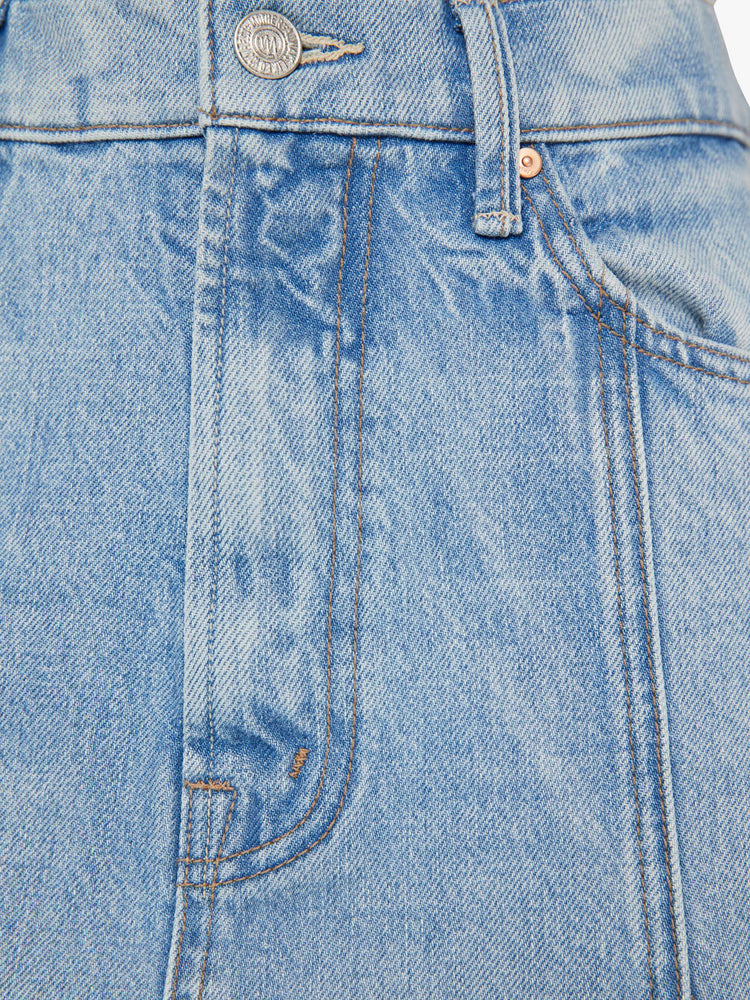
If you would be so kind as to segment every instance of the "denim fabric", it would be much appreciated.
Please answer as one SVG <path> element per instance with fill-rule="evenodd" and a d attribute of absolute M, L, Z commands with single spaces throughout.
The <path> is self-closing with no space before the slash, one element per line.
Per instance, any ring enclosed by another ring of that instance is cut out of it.
<path fill-rule="evenodd" d="M 200 133 L 209 123 L 265 129 L 385 135 L 471 143 L 474 117 L 467 49 L 445 0 L 361 0 L 353 4 L 338 0 L 259 0 L 289 16 L 300 30 L 365 44 L 363 53 L 270 82 L 247 74 L 234 55 L 232 40 L 237 21 L 253 7 L 240 0 L 119 0 L 77 0 L 10 0 L 5 28 L 0 37 L 0 137 L 64 141 L 104 138 L 166 137 Z M 750 127 L 750 112 L 733 77 L 710 3 L 705 0 L 490 0 L 490 9 L 501 11 L 510 41 L 519 95 L 520 126 L 528 140 L 597 138 L 665 132 L 732 134 L 745 140 Z"/>
<path fill-rule="evenodd" d="M 512 55 L 503 16 L 498 8 L 483 3 L 458 0 L 453 5 L 459 19 L 458 25 L 465 37 L 471 73 L 474 115 L 475 165 L 474 228 L 478 235 L 493 236 L 521 235 L 522 230 L 521 199 L 517 152 L 520 146 L 518 98 Z"/>
<path fill-rule="evenodd" d="M 234 57 L 231 35 L 246 8 L 233 0 L 113 4 L 10 0 L 0 38 L 0 922 L 0 997 L 7 1000 L 742 1000 L 750 992 L 750 358 L 750 113 L 734 84 L 710 6 L 703 0 L 410 0 L 401 4 L 271 3 L 306 33 L 366 46 L 272 82 L 251 76 Z M 518 143 L 535 145 L 543 171 L 519 181 Z M 520 214 L 518 225 L 476 225 L 482 211 Z"/>

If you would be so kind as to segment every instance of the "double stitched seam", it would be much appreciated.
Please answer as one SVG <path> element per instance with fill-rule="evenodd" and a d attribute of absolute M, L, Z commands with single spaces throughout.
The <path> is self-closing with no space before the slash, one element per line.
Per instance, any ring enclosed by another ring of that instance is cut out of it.
<path fill-rule="evenodd" d="M 667 356 L 650 351 L 631 341 L 626 340 L 625 343 L 632 347 L 639 352 L 654 359 L 666 361 L 682 368 L 713 376 L 717 378 L 737 383 L 743 385 L 750 385 L 750 379 L 746 379 L 718 372 L 698 366 L 688 364 Z M 602 325 L 620 339 L 620 334 L 603 324 Z"/>
<path fill-rule="evenodd" d="M 493 30 L 492 19 L 489 3 L 485 3 L 484 8 L 488 29 L 492 44 L 496 78 L 500 119 L 501 154 L 500 171 L 500 186 L 501 208 L 505 211 L 505 176 L 507 151 L 505 139 L 503 133 L 503 124 L 504 104 L 503 100 L 500 61 L 495 34 Z"/>
<path fill-rule="evenodd" d="M 342 317 L 342 293 L 343 273 L 346 254 L 348 227 L 348 196 L 352 168 L 357 142 L 356 137 L 351 144 L 345 180 L 343 201 L 342 242 L 338 271 L 337 292 L 336 345 L 334 373 L 333 428 L 333 467 L 331 563 L 327 618 L 326 681 L 326 747 L 321 773 L 315 794 L 306 812 L 296 824 L 282 834 L 246 849 L 226 856 L 223 861 L 257 851 L 282 840 L 300 828 L 307 820 L 318 802 L 323 786 L 329 762 L 331 733 L 331 668 L 332 640 L 332 616 L 337 543 L 337 515 L 338 425 L 338 411 L 341 321 Z M 186 863 L 186 859 L 180 859 L 177 864 Z M 207 854 L 205 864 L 211 862 Z M 198 863 L 198 858 L 192 863 Z"/>
<path fill-rule="evenodd" d="M 232 799 L 228 811 L 222 834 L 217 856 L 214 862 L 214 872 L 211 884 L 211 892 L 209 910 L 209 916 L 206 935 L 206 941 L 201 970 L 199 990 L 197 1000 L 203 1000 L 206 970 L 212 931 L 216 887 L 218 883 L 218 867 L 221 860 L 228 829 L 231 821 L 237 796 L 237 790 L 229 785 L 225 790 L 232 790 Z M 187 883 L 187 867 L 185 880 Z"/>
<path fill-rule="evenodd" d="M 229 193 L 225 218 L 223 257 L 220 326 L 216 352 L 214 400 L 213 448 L 212 517 L 212 574 L 210 595 L 207 643 L 207 664 L 206 691 L 210 746 L 209 769 L 209 781 L 213 773 L 215 734 L 213 710 L 213 673 L 214 669 L 216 612 L 219 569 L 219 500 L 218 496 L 219 466 L 220 412 L 222 381 L 223 347 L 225 327 L 229 234 L 238 152 L 238 140 L 239 130 L 235 128 Z"/>
<path fill-rule="evenodd" d="M 214 120 L 217 116 L 217 111 L 215 97 L 215 48 L 213 18 L 213 0 L 208 0 L 207 5 L 207 20 L 209 51 L 209 79 L 211 99 L 211 104 L 210 117 Z"/>
<path fill-rule="evenodd" d="M 199 113 L 211 118 L 234 119 L 262 122 L 300 124 L 338 124 L 371 128 L 411 128 L 470 135 L 475 131 L 470 127 L 457 127 L 415 122 L 372 122 L 328 117 L 312 118 L 272 117 L 245 114 L 237 112 L 214 113 L 198 108 Z M 624 127 L 642 127 L 677 124 L 708 125 L 731 130 L 733 134 L 741 134 L 750 142 L 750 131 L 730 121 L 689 118 L 675 118 L 613 123 L 543 126 L 521 129 L 521 135 L 534 135 L 547 132 L 566 132 L 580 130 L 596 131 Z M 69 126 L 57 125 L 29 125 L 18 123 L 0 122 L 0 130 L 59 133 L 63 134 L 93 131 L 121 130 L 142 131 L 163 129 L 201 128 L 200 120 L 164 123 L 109 123 Z M 516 0 L 504 0 L 504 2 L 516 2 Z"/>
<path fill-rule="evenodd" d="M 194 788 L 188 785 L 189 803 L 187 832 L 186 839 L 186 856 L 185 879 L 183 886 L 182 898 L 183 902 L 181 928 L 178 943 L 171 997 L 175 1000 L 179 974 L 183 940 L 186 927 L 188 902 L 188 895 L 186 886 L 189 868 L 193 810 L 193 800 Z"/>
<path fill-rule="evenodd" d="M 152 124 L 148 123 L 112 123 L 68 126 L 55 126 L 29 125 L 9 123 L 0 123 L 0 130 L 9 129 L 24 131 L 54 132 L 65 133 L 115 129 L 136 130 L 146 131 L 152 129 L 201 128 L 198 120 L 190 121 L 159 123 Z"/>
<path fill-rule="evenodd" d="M 603 296 L 625 317 L 631 317 L 641 326 L 658 335 L 703 352 L 747 363 L 748 359 L 723 350 L 703 346 L 676 335 L 659 329 L 649 324 L 628 309 L 628 304 L 624 307 L 614 300 L 607 292 L 603 290 Z M 600 287 L 591 273 L 585 258 L 556 199 L 555 194 L 543 169 L 541 175 L 557 212 L 565 228 L 567 234 L 581 262 L 588 277 L 596 287 Z"/>
<path fill-rule="evenodd" d="M 335 813 L 325 830 L 312 843 L 289 858 L 255 873 L 224 880 L 217 880 L 218 864 L 247 851 L 221 857 L 221 850 L 215 861 L 216 867 L 212 889 L 219 885 L 225 885 L 252 879 L 279 869 L 308 853 L 328 836 L 335 825 L 344 806 L 351 780 L 356 742 L 357 717 L 358 646 L 359 600 L 362 555 L 363 507 L 363 429 L 364 407 L 364 367 L 365 363 L 367 295 L 372 233 L 372 220 L 376 177 L 381 151 L 381 143 L 378 139 L 377 151 L 373 164 L 368 205 L 368 219 L 362 296 L 360 361 L 358 387 L 359 408 L 358 417 L 358 531 L 353 620 L 352 665 L 352 731 L 345 784 Z M 199 887 L 204 883 L 192 883 L 188 881 L 188 867 L 182 886 Z"/>
<path fill-rule="evenodd" d="M 467 127 L 456 127 L 410 122 L 373 122 L 327 117 L 303 118 L 277 117 L 252 115 L 236 112 L 223 112 L 218 116 L 222 119 L 242 119 L 250 121 L 277 123 L 308 124 L 336 124 L 374 128 L 417 128 L 456 133 L 473 134 L 473 128 Z M 199 113 L 208 114 L 207 112 L 199 108 Z"/>
<path fill-rule="evenodd" d="M 674 947 L 674 961 L 678 998 L 681 997 L 681 980 L 679 964 L 672 878 L 673 860 L 668 836 L 663 781 L 661 751 L 661 741 L 662 721 L 658 703 L 653 661 L 652 636 L 646 578 L 643 530 L 643 520 L 634 436 L 630 381 L 627 354 L 626 340 L 623 333 L 622 346 L 630 447 L 639 536 L 639 557 L 648 667 L 649 671 L 655 731 L 657 768 L 662 830 L 664 846 L 672 938 Z"/>
<path fill-rule="evenodd" d="M 210 851 L 211 824 L 212 814 L 212 796 L 213 786 L 209 783 L 207 803 L 207 829 L 205 847 L 204 862 L 202 870 L 202 878 L 205 882 L 208 878 Z"/>
<path fill-rule="evenodd" d="M 625 360 L 626 395 L 639 533 L 639 553 L 643 595 L 644 617 L 647 645 L 647 659 L 650 678 L 655 728 L 657 771 L 662 830 L 664 843 L 666 873 L 678 997 L 682 996 L 681 991 L 672 878 L 672 859 L 667 830 L 661 755 L 661 722 L 656 689 L 651 642 L 651 633 L 646 586 L 642 516 L 633 431 L 628 368 Z M 588 311 L 597 323 L 598 330 L 607 329 L 620 340 L 625 352 L 627 344 L 641 351 L 639 346 L 601 322 L 600 311 L 598 315 L 589 307 L 577 285 L 562 265 L 551 244 L 539 214 L 524 185 L 523 191 L 538 221 L 545 241 L 555 262 L 572 286 Z M 652 355 L 682 366 L 689 367 L 667 357 Z M 728 378 L 706 369 L 696 369 L 712 375 Z M 597 283 L 597 288 L 601 288 L 601 283 Z M 747 379 L 744 384 L 750 384 Z"/>
<path fill-rule="evenodd" d="M 522 184 L 523 193 L 537 219 L 545 242 L 552 257 L 559 269 L 571 285 L 584 307 L 599 325 L 615 336 L 620 341 L 632 347 L 637 351 L 652 358 L 668 362 L 682 368 L 706 374 L 721 379 L 744 385 L 750 385 L 750 380 L 718 372 L 698 366 L 688 364 L 671 357 L 650 351 L 627 339 L 623 339 L 623 335 L 602 321 L 597 321 L 597 314 L 589 305 L 579 287 L 561 262 L 552 245 L 540 216 L 528 192 L 526 186 Z M 637 320 L 639 319 L 631 313 L 626 313 Z M 746 363 L 746 359 L 738 358 L 736 359 Z"/>
<path fill-rule="evenodd" d="M 563 132 L 581 130 L 604 130 L 625 127 L 643 127 L 665 125 L 689 124 L 714 126 L 726 128 L 750 137 L 750 130 L 726 120 L 719 120 L 684 117 L 678 118 L 622 121 L 611 123 L 564 125 L 538 127 L 522 130 L 522 134 L 529 134 L 541 132 Z"/>
<path fill-rule="evenodd" d="M 622 588 L 612 470 L 611 452 L 605 402 L 603 355 L 601 327 L 601 315 L 603 295 L 603 274 L 599 287 L 599 306 L 597 314 L 597 331 L 601 412 L 605 446 L 608 488 L 614 556 L 615 577 L 620 641 L 625 689 L 629 749 L 635 808 L 635 818 L 639 860 L 639 872 L 645 933 L 646 953 L 651 1000 L 654 1000 L 654 983 L 652 965 L 649 920 L 645 881 L 645 871 L 642 838 L 640 801 L 638 792 L 633 729 L 631 693 L 628 656 L 625 638 Z"/>

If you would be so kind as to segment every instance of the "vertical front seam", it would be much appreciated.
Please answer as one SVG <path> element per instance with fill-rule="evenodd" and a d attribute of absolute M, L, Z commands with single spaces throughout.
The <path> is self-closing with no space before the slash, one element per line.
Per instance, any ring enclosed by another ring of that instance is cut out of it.
<path fill-rule="evenodd" d="M 677 991 L 678 1000 L 682 998 L 682 983 L 677 936 L 672 872 L 673 860 L 668 836 L 662 760 L 662 722 L 659 710 L 652 650 L 652 632 L 648 602 L 644 549 L 643 516 L 641 502 L 641 486 L 638 475 L 633 422 L 630 378 L 627 356 L 627 341 L 623 335 L 622 347 L 629 439 L 638 529 L 639 557 L 647 657 L 655 732 L 657 773 L 662 831 L 665 856 L 665 864 Z M 623 316 L 624 324 L 626 312 Z"/>
<path fill-rule="evenodd" d="M 631 471 L 637 517 L 638 539 L 638 570 L 644 619 L 646 652 L 655 736 L 655 751 L 659 805 L 665 865 L 670 929 L 678 1000 L 690 994 L 687 952 L 682 938 L 678 933 L 678 906 L 682 917 L 680 889 L 674 885 L 679 877 L 678 864 L 670 838 L 665 785 L 665 767 L 663 755 L 664 721 L 659 705 L 659 693 L 654 645 L 654 633 L 649 605 L 644 519 L 643 484 L 639 475 L 634 416 L 634 399 L 627 353 L 628 347 L 650 356 L 722 378 L 735 377 L 689 365 L 677 359 L 651 352 L 627 337 L 627 319 L 646 325 L 634 313 L 628 299 L 623 307 L 610 298 L 603 288 L 603 283 L 593 277 L 579 246 L 554 196 L 548 180 L 542 175 L 552 203 L 563 225 L 567 239 L 571 244 L 588 277 L 599 291 L 600 301 L 598 312 L 588 304 L 583 293 L 556 253 L 542 219 L 527 188 L 523 187 L 524 194 L 538 222 L 542 236 L 553 259 L 597 325 L 599 334 L 605 328 L 620 342 L 622 348 Z M 604 297 L 620 312 L 623 326 L 621 332 L 607 325 L 601 317 Z"/>
<path fill-rule="evenodd" d="M 625 689 L 630 765 L 634 797 L 636 832 L 639 860 L 639 871 L 645 938 L 650 1000 L 655 998 L 648 909 L 646 889 L 640 800 L 638 791 L 633 729 L 630 671 L 625 635 L 622 587 L 616 515 L 613 484 L 611 452 L 605 398 L 602 335 L 603 275 L 599 287 L 599 302 L 597 314 L 597 327 L 600 404 L 604 438 L 613 548 L 619 631 Z"/>
<path fill-rule="evenodd" d="M 357 484 L 357 543 L 353 606 L 352 643 L 352 723 L 347 766 L 344 784 L 334 815 L 320 834 L 312 841 L 291 856 L 254 872 L 221 880 L 217 876 L 219 864 L 249 853 L 258 849 L 257 845 L 211 859 L 215 867 L 212 883 L 203 881 L 191 882 L 189 872 L 190 858 L 181 858 L 177 863 L 185 865 L 185 877 L 178 887 L 196 888 L 215 887 L 253 879 L 280 869 L 307 854 L 328 837 L 336 824 L 343 809 L 348 793 L 353 772 L 357 732 L 359 630 L 359 606 L 362 554 L 363 515 L 364 417 L 364 389 L 367 301 L 373 225 L 373 214 L 377 173 L 381 155 L 381 141 L 378 139 L 371 173 L 368 204 L 364 267 L 361 304 L 361 325 L 358 385 L 358 416 L 357 445 L 358 461 Z M 193 864 L 199 863 L 201 859 L 193 859 Z M 276 839 L 283 839 L 284 834 Z"/>
<path fill-rule="evenodd" d="M 172 985 L 171 998 L 175 1000 L 180 968 L 184 936 L 186 928 L 188 904 L 188 887 L 183 883 L 182 890 L 182 916 Z M 185 879 L 187 883 L 190 861 L 190 856 L 193 810 L 193 798 L 194 788 L 188 786 L 188 818 L 186 840 Z"/>
<path fill-rule="evenodd" d="M 212 561 L 207 644 L 207 670 L 206 683 L 207 717 L 209 733 L 209 761 L 208 776 L 210 781 L 213 776 L 215 730 L 213 704 L 213 680 L 215 645 L 216 609 L 218 590 L 219 562 L 219 447 L 223 352 L 226 312 L 226 294 L 228 262 L 228 242 L 238 151 L 238 141 L 239 129 L 235 129 L 229 193 L 224 227 L 220 326 L 216 354 L 214 401 L 213 446 L 212 519 Z"/>
<path fill-rule="evenodd" d="M 337 284 L 336 311 L 336 340 L 333 387 L 333 479 L 331 509 L 331 562 L 327 614 L 326 675 L 326 745 L 321 772 L 314 795 L 304 814 L 297 822 L 282 833 L 227 856 L 225 860 L 255 852 L 279 842 L 297 831 L 307 822 L 320 798 L 329 763 L 332 725 L 331 709 L 333 624 L 333 608 L 334 586 L 337 556 L 337 509 L 339 374 L 341 356 L 341 337 L 343 274 L 347 248 L 349 188 L 357 141 L 356 136 L 351 142 L 345 178 L 342 211 L 342 235 Z M 207 886 L 207 866 L 210 860 L 207 854 L 200 880 Z M 224 279 L 222 298 L 222 329 L 223 325 L 225 294 L 225 283 Z M 209 664 L 213 662 L 213 644 L 209 646 Z M 210 739 L 212 749 L 214 740 L 212 727 L 210 728 Z M 209 620 L 213 623 L 213 610 Z M 213 641 L 213 631 L 211 627 L 210 632 Z M 200 862 L 197 857 L 192 863 Z"/>
<path fill-rule="evenodd" d="M 228 830 L 231 822 L 237 796 L 237 788 L 232 788 L 232 799 L 227 814 L 218 851 L 214 863 L 214 870 L 211 885 L 211 890 L 205 948 L 201 968 L 199 990 L 197 1000 L 203 1000 L 207 964 L 210 946 L 214 914 L 215 895 L 218 882 L 218 876 L 219 864 L 221 860 Z M 211 789 L 209 784 L 209 794 Z"/>

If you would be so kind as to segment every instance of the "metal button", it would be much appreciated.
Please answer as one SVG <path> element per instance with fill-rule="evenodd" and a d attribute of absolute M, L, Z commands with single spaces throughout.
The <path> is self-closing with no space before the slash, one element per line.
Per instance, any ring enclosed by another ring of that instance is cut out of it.
<path fill-rule="evenodd" d="M 266 10 L 252 11 L 241 19 L 236 28 L 234 36 L 234 44 L 236 55 L 240 62 L 248 71 L 261 78 L 274 80 L 283 78 L 290 74 L 299 64 L 302 52 L 302 40 L 295 26 L 284 16 L 274 11 Z"/>
<path fill-rule="evenodd" d="M 541 155 L 533 147 L 525 147 L 520 149 L 519 156 L 519 172 L 521 177 L 525 179 L 530 179 L 536 177 L 541 171 L 543 165 Z"/>

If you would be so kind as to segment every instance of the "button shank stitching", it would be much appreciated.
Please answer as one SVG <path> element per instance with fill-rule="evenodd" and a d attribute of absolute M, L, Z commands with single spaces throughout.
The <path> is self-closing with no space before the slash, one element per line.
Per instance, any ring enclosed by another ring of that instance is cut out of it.
<path fill-rule="evenodd" d="M 335 61 L 346 55 L 358 55 L 364 51 L 364 43 L 349 43 L 327 36 L 318 36 L 300 33 L 303 49 L 300 59 L 300 65 L 324 62 Z"/>

